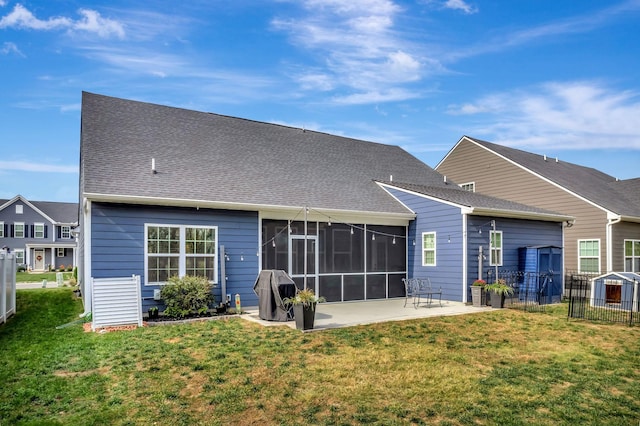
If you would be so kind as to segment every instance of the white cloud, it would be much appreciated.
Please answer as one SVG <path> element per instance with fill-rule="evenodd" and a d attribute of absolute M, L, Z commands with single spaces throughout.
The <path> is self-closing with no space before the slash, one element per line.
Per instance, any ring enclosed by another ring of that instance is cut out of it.
<path fill-rule="evenodd" d="M 78 11 L 83 17 L 82 19 L 75 22 L 73 26 L 73 30 L 80 30 L 98 34 L 101 37 L 106 38 L 113 35 L 121 39 L 125 37 L 125 32 L 122 24 L 116 21 L 104 18 L 97 12 L 89 9 L 82 9 Z"/>
<path fill-rule="evenodd" d="M 94 33 L 104 38 L 115 36 L 119 38 L 124 38 L 125 34 L 123 26 L 118 22 L 110 19 L 104 18 L 97 12 L 89 9 L 82 9 L 78 11 L 83 17 L 75 21 L 67 17 L 54 17 L 44 20 L 39 19 L 33 15 L 33 13 L 20 4 L 17 4 L 11 12 L 0 19 L 0 28 L 9 28 L 26 29 L 48 31 L 56 30 L 81 31 L 90 33 Z"/>
<path fill-rule="evenodd" d="M 476 116 L 480 123 L 473 132 L 490 136 L 492 141 L 511 145 L 541 147 L 549 146 L 560 149 L 629 148 L 640 149 L 640 137 L 637 131 L 637 117 L 640 117 L 640 93 L 627 91 L 617 92 L 597 83 L 577 81 L 579 82 L 549 82 L 533 89 L 494 94 L 481 99 L 474 103 L 451 107 L 449 112 L 453 114 Z"/>
<path fill-rule="evenodd" d="M 7 4 L 5 0 L 0 0 L 0 7 L 3 7 Z"/>
<path fill-rule="evenodd" d="M 501 36 L 488 40 L 482 40 L 474 45 L 447 53 L 443 59 L 448 62 L 455 61 L 460 59 L 495 52 L 499 52 L 511 48 L 532 43 L 541 40 L 551 40 L 565 34 L 577 34 L 586 33 L 609 24 L 620 15 L 640 11 L 640 0 L 629 0 L 595 12 L 571 17 L 528 28 L 516 30 L 503 31 Z"/>
<path fill-rule="evenodd" d="M 26 172 L 42 172 L 65 173 L 78 173 L 79 170 L 77 165 L 71 166 L 47 164 L 40 162 L 12 161 L 0 161 L 0 169 L 6 170 L 12 170 Z"/>
<path fill-rule="evenodd" d="M 0 54 L 7 54 L 14 53 L 18 55 L 23 57 L 25 56 L 19 49 L 15 43 L 11 42 L 4 42 L 1 48 L 0 49 Z"/>
<path fill-rule="evenodd" d="M 311 70 L 302 70 L 296 79 L 303 90 L 314 90 L 347 92 L 351 94 L 337 93 L 331 98 L 340 103 L 361 103 L 394 101 L 415 98 L 415 93 L 404 86 L 409 83 L 421 80 L 427 73 L 440 68 L 438 64 L 417 54 L 421 48 L 402 38 L 395 22 L 402 8 L 390 0 L 358 0 L 347 2 L 340 0 L 308 0 L 303 3 L 306 16 L 288 19 L 274 19 L 271 24 L 275 29 L 289 33 L 293 43 L 320 59 L 321 72 L 317 72 L 318 64 Z"/>
<path fill-rule="evenodd" d="M 473 14 L 477 12 L 477 8 L 468 4 L 468 3 L 463 0 L 446 0 L 444 4 L 445 8 L 456 10 L 460 10 L 467 14 Z"/>

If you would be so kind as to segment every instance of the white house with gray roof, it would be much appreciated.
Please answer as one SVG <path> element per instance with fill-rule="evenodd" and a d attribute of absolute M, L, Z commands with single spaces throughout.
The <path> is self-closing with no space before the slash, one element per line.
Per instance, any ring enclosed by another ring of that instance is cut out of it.
<path fill-rule="evenodd" d="M 572 217 L 538 208 L 464 192 L 421 161 L 399 147 L 274 124 L 86 93 L 82 97 L 80 180 L 81 225 L 81 280 L 86 310 L 91 310 L 90 278 L 140 275 L 144 310 L 153 304 L 153 293 L 172 275 L 204 275 L 215 284 L 216 300 L 239 293 L 244 307 L 258 304 L 252 288 L 260 269 L 283 269 L 291 275 L 299 287 L 310 287 L 331 302 L 404 297 L 403 277 L 429 276 L 434 284 L 443 287 L 443 299 L 466 301 L 468 285 L 478 273 L 477 248 L 480 243 L 488 247 L 490 232 L 501 232 L 503 244 L 493 248 L 504 268 L 517 265 L 517 247 L 535 244 L 562 245 L 563 223 Z"/>

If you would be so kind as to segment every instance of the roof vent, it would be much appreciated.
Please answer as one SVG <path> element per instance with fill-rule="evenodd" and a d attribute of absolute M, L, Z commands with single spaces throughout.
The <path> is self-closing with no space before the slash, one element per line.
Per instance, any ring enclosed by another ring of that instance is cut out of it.
<path fill-rule="evenodd" d="M 151 169 L 153 174 L 156 174 L 157 172 L 156 167 L 155 158 L 152 158 L 151 163 Z"/>
<path fill-rule="evenodd" d="M 560 162 L 559 161 L 558 157 L 556 157 L 555 160 L 556 163 Z"/>
<path fill-rule="evenodd" d="M 445 185 L 447 183 L 447 179 L 446 175 L 443 176 L 444 180 Z"/>
<path fill-rule="evenodd" d="M 389 181 L 392 182 L 393 182 L 393 175 L 390 175 L 389 177 Z"/>
<path fill-rule="evenodd" d="M 545 162 L 547 161 L 547 158 L 546 153 L 543 157 Z"/>

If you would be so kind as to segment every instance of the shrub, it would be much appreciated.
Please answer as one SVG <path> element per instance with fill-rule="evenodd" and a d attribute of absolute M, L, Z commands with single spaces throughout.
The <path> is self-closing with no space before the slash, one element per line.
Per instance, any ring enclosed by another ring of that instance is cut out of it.
<path fill-rule="evenodd" d="M 212 286 L 205 277 L 186 276 L 182 278 L 175 276 L 169 279 L 168 284 L 162 287 L 161 296 L 167 308 L 163 311 L 165 316 L 176 318 L 183 318 L 190 315 L 206 313 L 210 304 L 213 303 Z"/>
<path fill-rule="evenodd" d="M 21 264 L 17 266 L 17 272 L 25 272 L 27 270 L 27 266 L 25 264 Z"/>
<path fill-rule="evenodd" d="M 58 270 L 59 272 L 63 272 L 65 271 L 65 267 L 62 263 L 61 265 L 59 265 Z"/>
<path fill-rule="evenodd" d="M 66 272 L 71 272 L 72 270 L 72 266 L 70 265 L 69 264 L 66 268 Z"/>

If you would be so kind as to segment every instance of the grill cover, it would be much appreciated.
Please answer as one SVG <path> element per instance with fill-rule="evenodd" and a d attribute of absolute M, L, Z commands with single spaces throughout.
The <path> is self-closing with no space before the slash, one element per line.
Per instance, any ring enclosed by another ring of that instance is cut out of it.
<path fill-rule="evenodd" d="M 294 296 L 297 289 L 294 282 L 288 274 L 282 270 L 262 270 L 259 274 L 253 288 L 259 300 L 259 317 L 264 320 L 273 321 L 287 321 L 293 318 L 291 306 L 287 309 L 283 303 L 283 299 Z"/>

